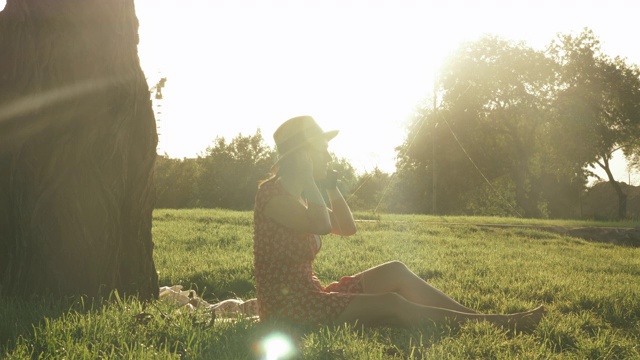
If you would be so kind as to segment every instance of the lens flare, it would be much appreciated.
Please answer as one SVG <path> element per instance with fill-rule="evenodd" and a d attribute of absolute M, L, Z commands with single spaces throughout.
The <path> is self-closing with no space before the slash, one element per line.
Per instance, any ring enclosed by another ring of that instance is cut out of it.
<path fill-rule="evenodd" d="M 275 332 L 264 338 L 260 343 L 260 353 L 265 356 L 260 359 L 269 360 L 278 360 L 291 358 L 296 354 L 294 342 L 285 334 L 279 332 Z"/>

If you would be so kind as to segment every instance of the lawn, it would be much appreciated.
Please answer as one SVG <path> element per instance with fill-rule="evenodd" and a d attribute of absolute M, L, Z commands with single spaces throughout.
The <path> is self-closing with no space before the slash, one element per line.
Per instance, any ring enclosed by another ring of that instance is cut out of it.
<path fill-rule="evenodd" d="M 570 226 L 638 226 L 631 223 L 619 224 L 491 218 L 407 216 L 357 213 L 359 233 L 352 237 L 327 236 L 315 264 L 317 276 L 327 283 L 387 261 L 400 260 L 420 276 L 465 305 L 486 312 L 517 312 L 544 304 L 550 313 L 531 334 L 507 331 L 486 323 L 471 322 L 460 327 L 428 324 L 410 329 L 364 328 L 353 326 L 302 328 L 276 323 L 263 324 L 241 319 L 233 322 L 213 322 L 207 311 L 183 312 L 164 302 L 143 304 L 133 299 L 122 299 L 114 294 L 109 300 L 92 302 L 81 299 L 0 299 L 0 358 L 88 358 L 143 358 L 240 359 L 265 358 L 265 342 L 271 340 L 269 349 L 283 350 L 287 343 L 294 357 L 308 359 L 423 359 L 470 358 L 593 359 L 640 358 L 640 248 L 592 242 L 547 231 L 547 227 Z M 236 296 L 245 299 L 255 296 L 252 268 L 252 213 L 221 210 L 156 210 L 154 216 L 155 262 L 161 285 L 181 285 L 186 289 L 192 289 L 209 302 Z M 487 224 L 507 224 L 512 226 L 484 226 Z"/>

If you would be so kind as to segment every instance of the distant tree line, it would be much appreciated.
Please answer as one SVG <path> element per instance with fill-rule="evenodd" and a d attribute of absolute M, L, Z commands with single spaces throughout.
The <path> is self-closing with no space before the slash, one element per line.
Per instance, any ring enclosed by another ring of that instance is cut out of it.
<path fill-rule="evenodd" d="M 265 144 L 259 129 L 254 135 L 248 136 L 239 135 L 228 143 L 224 137 L 216 138 L 213 145 L 207 148 L 204 155 L 197 158 L 173 159 L 166 156 L 159 156 L 156 161 L 156 172 L 155 176 L 156 192 L 156 208 L 191 208 L 195 207 L 210 208 L 223 208 L 244 210 L 252 208 L 255 195 L 259 181 L 267 177 L 269 170 L 275 159 L 275 152 Z"/>
<path fill-rule="evenodd" d="M 612 175 L 610 161 L 615 151 L 621 150 L 634 166 L 638 166 L 640 155 L 640 69 L 620 57 L 612 58 L 602 53 L 597 39 L 589 28 L 577 35 L 560 35 L 543 51 L 534 50 L 523 43 L 514 43 L 491 35 L 463 45 L 444 65 L 438 77 L 433 97 L 417 109 L 404 141 L 397 149 L 396 171 L 391 175 L 378 169 L 358 175 L 347 159 L 334 158 L 333 167 L 341 173 L 340 188 L 353 209 L 385 212 L 486 215 L 563 218 L 581 217 L 581 202 L 587 191 L 587 180 L 595 167 L 603 168 L 617 199 L 619 220 L 627 217 L 627 194 Z M 265 179 L 276 156 L 274 149 L 266 146 L 259 129 L 253 136 L 239 135 L 228 143 L 224 138 L 217 138 L 204 154 L 195 159 L 172 159 L 160 155 L 156 165 L 157 208 L 216 207 L 243 210 L 251 209 L 259 181 Z"/>
<path fill-rule="evenodd" d="M 208 147 L 204 153 L 196 158 L 173 159 L 165 155 L 157 156 L 155 174 L 156 196 L 156 208 L 222 208 L 238 210 L 248 210 L 253 208 L 255 195 L 260 182 L 270 177 L 270 169 L 277 157 L 275 149 L 266 144 L 259 128 L 255 134 L 247 136 L 240 134 L 228 142 L 224 137 L 217 137 L 212 146 Z M 372 210 L 378 205 L 383 188 L 388 184 L 390 175 L 377 169 L 370 173 L 359 175 L 347 159 L 334 156 L 334 160 L 331 166 L 340 173 L 339 187 L 355 209 Z"/>

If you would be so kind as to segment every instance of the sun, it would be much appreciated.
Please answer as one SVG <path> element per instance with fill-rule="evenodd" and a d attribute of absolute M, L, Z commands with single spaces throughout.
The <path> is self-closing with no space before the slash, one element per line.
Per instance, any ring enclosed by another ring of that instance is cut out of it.
<path fill-rule="evenodd" d="M 394 171 L 394 148 L 402 143 L 407 119 L 417 104 L 430 90 L 436 62 L 437 45 L 413 46 L 420 31 L 418 18 L 405 19 L 413 10 L 400 8 L 322 8 L 216 9 L 205 11 L 206 5 L 195 15 L 186 10 L 144 1 L 136 1 L 141 33 L 140 54 L 145 69 L 158 69 L 162 74 L 146 71 L 149 77 L 168 77 L 164 102 L 159 116 L 161 148 L 169 149 L 168 154 L 175 157 L 177 148 L 183 153 L 202 151 L 217 136 L 232 137 L 241 132 L 247 135 L 260 128 L 267 139 L 281 122 L 293 116 L 308 114 L 317 119 L 323 127 L 339 129 L 342 133 L 332 144 L 333 151 L 367 169 L 378 167 Z M 189 18 L 190 26 L 168 26 L 164 20 L 170 11 L 172 19 Z M 199 18 L 199 13 L 207 13 L 207 20 Z"/>

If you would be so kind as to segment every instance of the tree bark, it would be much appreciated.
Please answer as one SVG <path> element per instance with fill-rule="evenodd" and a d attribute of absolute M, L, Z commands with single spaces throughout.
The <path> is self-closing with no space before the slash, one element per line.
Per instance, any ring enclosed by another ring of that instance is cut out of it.
<path fill-rule="evenodd" d="M 614 178 L 610 168 L 608 156 L 602 156 L 603 163 L 597 162 L 600 167 L 606 172 L 609 182 L 614 189 L 618 198 L 618 220 L 625 220 L 627 216 L 627 195 L 623 191 L 620 185 Z"/>
<path fill-rule="evenodd" d="M 152 257 L 153 245 L 151 232 L 154 191 L 152 174 L 156 155 L 157 135 L 148 86 L 140 65 L 137 51 L 138 25 L 133 0 L 9 0 L 0 15 L 0 294 L 84 294 L 90 296 L 108 295 L 113 290 L 147 299 L 158 297 L 157 275 Z"/>
<path fill-rule="evenodd" d="M 523 212 L 521 215 L 526 218 L 538 218 L 542 215 L 538 207 L 537 196 L 533 194 L 528 183 L 530 175 L 529 170 L 530 156 L 527 152 L 527 147 L 523 146 L 520 144 L 516 144 L 516 149 L 515 153 L 518 154 L 515 165 L 514 183 L 515 187 L 516 204 Z"/>

